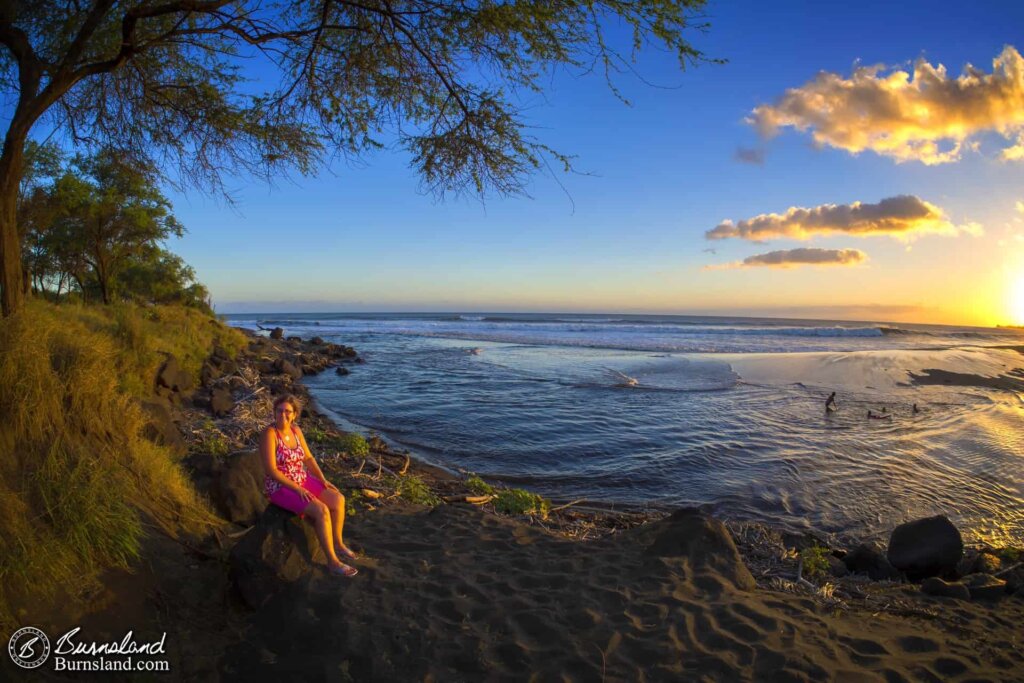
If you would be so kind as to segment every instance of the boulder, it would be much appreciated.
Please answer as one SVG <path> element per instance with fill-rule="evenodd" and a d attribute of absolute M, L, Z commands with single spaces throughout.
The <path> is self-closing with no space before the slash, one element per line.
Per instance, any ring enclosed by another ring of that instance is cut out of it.
<path fill-rule="evenodd" d="M 1006 581 L 989 574 L 976 573 L 966 576 L 962 581 L 969 591 L 972 600 L 997 600 L 1006 595 Z"/>
<path fill-rule="evenodd" d="M 237 362 L 230 360 L 225 360 L 220 363 L 219 368 L 223 376 L 228 376 L 236 374 L 240 371 Z"/>
<path fill-rule="evenodd" d="M 286 341 L 291 342 L 301 343 L 303 339 L 299 336 L 288 336 L 286 340 Z"/>
<path fill-rule="evenodd" d="M 218 344 L 214 348 L 211 354 L 211 358 L 215 363 L 219 364 L 225 361 L 231 360 L 231 357 L 228 351 Z"/>
<path fill-rule="evenodd" d="M 200 372 L 200 382 L 203 387 L 208 387 L 215 380 L 220 378 L 223 374 L 221 368 L 207 360 L 203 365 Z"/>
<path fill-rule="evenodd" d="M 232 522 L 247 525 L 254 523 L 267 507 L 268 503 L 263 493 L 264 477 L 265 475 L 259 452 L 254 451 L 228 457 L 219 470 L 215 485 L 211 493 L 212 500 L 224 517 Z"/>
<path fill-rule="evenodd" d="M 273 596 L 287 589 L 304 578 L 311 575 L 317 565 L 326 565 L 326 559 L 312 525 L 304 521 L 298 516 L 271 504 L 261 515 L 253 528 L 235 545 L 230 554 L 229 579 L 245 603 L 251 608 L 258 609 L 268 602 Z"/>
<path fill-rule="evenodd" d="M 145 399 L 141 401 L 141 406 L 146 416 L 147 421 L 143 429 L 143 436 L 152 442 L 170 447 L 174 451 L 180 454 L 187 452 L 188 447 L 175 422 L 168 401 L 160 399 Z"/>
<path fill-rule="evenodd" d="M 167 354 L 167 357 L 157 373 L 156 382 L 156 388 L 165 388 L 173 392 L 187 392 L 193 388 L 193 381 L 191 376 L 182 369 L 176 357 L 172 354 Z"/>
<path fill-rule="evenodd" d="M 210 409 L 214 416 L 219 417 L 223 417 L 229 414 L 235 408 L 235 402 L 229 389 L 223 386 L 213 387 L 210 399 Z"/>
<path fill-rule="evenodd" d="M 349 375 L 350 371 L 346 368 L 342 366 L 340 366 L 336 368 L 336 374 L 342 376 Z"/>
<path fill-rule="evenodd" d="M 281 340 L 284 335 L 284 330 L 280 327 L 275 327 L 270 333 L 270 338 L 276 340 Z"/>
<path fill-rule="evenodd" d="M 282 359 L 277 359 L 274 363 L 274 369 L 277 373 L 286 375 L 295 380 L 301 379 L 303 375 L 302 370 L 288 360 Z"/>
<path fill-rule="evenodd" d="M 921 591 L 928 595 L 942 597 L 947 597 L 964 600 L 968 600 L 971 596 L 967 586 L 959 582 L 947 582 L 937 577 L 927 577 L 921 584 Z"/>
<path fill-rule="evenodd" d="M 731 536 L 724 524 L 695 508 L 682 508 L 666 519 L 652 525 L 644 532 L 650 541 L 645 552 L 650 557 L 663 558 L 671 564 L 682 563 L 684 572 L 710 576 L 711 580 L 704 585 L 709 589 L 723 580 L 742 590 L 753 590 L 757 584 L 742 560 Z"/>
<path fill-rule="evenodd" d="M 325 342 L 322 338 L 318 336 L 313 336 L 309 341 L 310 344 L 315 345 L 321 345 Z"/>
<path fill-rule="evenodd" d="M 930 576 L 953 575 L 963 554 L 963 541 L 957 528 L 944 516 L 939 515 L 906 523 L 899 526 L 892 532 L 888 549 L 888 560 L 896 568 L 905 572 L 910 579 L 915 580 Z"/>
<path fill-rule="evenodd" d="M 872 580 L 896 580 L 901 578 L 899 571 L 891 564 L 877 544 L 864 543 L 855 548 L 845 556 L 842 560 L 851 573 L 866 573 Z"/>
<path fill-rule="evenodd" d="M 842 559 L 829 555 L 825 558 L 828 563 L 830 573 L 836 577 L 843 577 L 848 575 L 849 571 Z"/>

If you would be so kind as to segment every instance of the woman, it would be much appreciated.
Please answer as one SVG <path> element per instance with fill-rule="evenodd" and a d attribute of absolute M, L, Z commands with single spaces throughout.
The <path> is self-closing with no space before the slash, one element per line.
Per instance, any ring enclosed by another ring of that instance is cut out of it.
<path fill-rule="evenodd" d="M 300 405 L 295 396 L 285 395 L 276 399 L 273 404 L 275 423 L 265 430 L 261 443 L 261 455 L 266 473 L 264 491 L 271 503 L 297 514 L 309 516 L 313 521 L 332 573 L 348 577 L 355 576 L 359 570 L 341 562 L 338 553 L 352 560 L 356 556 L 344 543 L 342 538 L 345 510 L 345 499 L 335 486 L 327 481 L 312 455 L 301 430 L 294 424 Z"/>

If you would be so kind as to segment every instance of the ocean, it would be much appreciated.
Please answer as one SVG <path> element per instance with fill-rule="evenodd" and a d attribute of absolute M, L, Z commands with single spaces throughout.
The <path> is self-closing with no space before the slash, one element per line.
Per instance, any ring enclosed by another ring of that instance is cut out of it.
<path fill-rule="evenodd" d="M 970 542 L 1024 545 L 1024 356 L 1011 346 L 1024 346 L 1024 330 L 838 321 L 650 315 L 432 314 L 237 314 L 225 316 L 231 324 L 252 329 L 282 326 L 288 335 L 315 336 L 356 347 L 366 361 L 344 377 L 329 371 L 304 380 L 318 403 L 344 426 L 379 434 L 433 464 L 531 490 L 560 501 L 582 499 L 605 506 L 664 509 L 696 504 L 723 518 L 765 522 L 797 532 L 813 531 L 841 543 L 885 538 L 900 522 L 935 514 L 949 515 Z M 824 400 L 835 390 L 838 410 L 827 414 Z M 868 420 L 868 410 L 892 417 Z"/>

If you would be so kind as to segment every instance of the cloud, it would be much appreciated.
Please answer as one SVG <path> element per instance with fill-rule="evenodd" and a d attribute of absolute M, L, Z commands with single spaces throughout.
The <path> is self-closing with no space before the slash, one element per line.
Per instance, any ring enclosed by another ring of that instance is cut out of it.
<path fill-rule="evenodd" d="M 757 165 L 763 165 L 765 158 L 765 153 L 762 149 L 757 149 L 738 147 L 734 155 L 734 159 L 739 162 Z"/>
<path fill-rule="evenodd" d="M 1015 206 L 1016 211 L 1019 213 L 1024 214 L 1024 202 L 1020 201 L 1016 201 Z"/>
<path fill-rule="evenodd" d="M 792 127 L 802 132 L 810 131 L 816 144 L 838 148 L 854 154 L 869 150 L 901 162 L 915 160 L 930 165 L 958 161 L 963 150 L 976 148 L 969 137 L 986 132 L 995 132 L 1015 143 L 1002 150 L 1000 157 L 1008 161 L 1024 159 L 1024 59 L 1014 47 L 1007 45 L 993 61 L 992 73 L 988 73 L 968 64 L 959 77 L 950 77 L 943 65 L 933 65 L 922 58 L 915 61 L 912 73 L 879 65 L 857 67 L 849 78 L 823 71 L 801 87 L 790 89 L 773 104 L 756 107 L 747 120 L 765 136 L 775 135 L 781 128 Z"/>
<path fill-rule="evenodd" d="M 706 269 L 726 269 L 756 267 L 789 268 L 806 265 L 827 266 L 852 266 L 860 264 L 867 260 L 867 255 L 862 251 L 855 249 L 841 249 L 797 248 L 797 249 L 773 251 L 748 257 L 742 261 L 733 263 L 707 266 Z"/>
<path fill-rule="evenodd" d="M 763 214 L 737 222 L 726 220 L 705 233 L 706 238 L 713 240 L 732 238 L 740 238 L 756 242 L 778 238 L 806 240 L 816 236 L 839 234 L 862 236 L 888 236 L 907 241 L 924 234 L 938 234 L 955 235 L 961 232 L 977 234 L 982 227 L 975 223 L 957 227 L 950 222 L 941 208 L 914 196 L 902 195 L 881 200 L 876 204 L 865 204 L 860 202 L 844 205 L 827 204 L 812 208 L 791 207 L 783 214 Z"/>

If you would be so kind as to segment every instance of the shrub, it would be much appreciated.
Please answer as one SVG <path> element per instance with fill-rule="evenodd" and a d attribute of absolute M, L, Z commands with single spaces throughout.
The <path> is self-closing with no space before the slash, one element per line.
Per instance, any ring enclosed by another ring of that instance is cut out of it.
<path fill-rule="evenodd" d="M 161 316 L 187 325 L 184 331 L 170 324 L 166 334 L 135 307 L 95 307 L 51 304 L 36 300 L 0 324 L 0 414 L 4 415 L 4 428 L 0 430 L 0 627 L 13 623 L 15 609 L 53 596 L 59 586 L 89 587 L 101 571 L 114 566 L 126 567 L 138 556 L 144 520 L 172 535 L 203 532 L 214 520 L 167 449 L 142 437 L 146 419 L 133 393 L 151 390 L 161 347 L 187 358 L 204 358 L 221 326 L 195 312 L 162 310 Z"/>
<path fill-rule="evenodd" d="M 820 578 L 826 576 L 829 570 L 829 564 L 827 560 L 828 549 L 816 545 L 805 549 L 800 552 L 800 557 L 803 562 L 803 573 L 807 576 L 813 578 Z"/>
<path fill-rule="evenodd" d="M 199 441 L 192 446 L 191 450 L 195 452 L 208 454 L 216 458 L 222 458 L 227 455 L 230 449 L 230 444 L 228 439 L 216 426 L 212 420 L 208 418 L 204 422 L 202 426 Z"/>
<path fill-rule="evenodd" d="M 412 503 L 433 507 L 441 503 L 441 500 L 420 477 L 411 474 L 403 477 L 399 477 L 393 480 L 393 484 L 402 499 Z"/>
<path fill-rule="evenodd" d="M 344 451 L 357 458 L 366 458 L 370 453 L 369 445 L 364 437 L 355 433 L 347 433 L 337 439 L 338 450 Z"/>
<path fill-rule="evenodd" d="M 497 496 L 493 502 L 496 510 L 501 513 L 510 514 L 536 514 L 546 519 L 550 510 L 550 502 L 537 494 L 520 489 L 502 489 L 497 492 Z"/>
<path fill-rule="evenodd" d="M 365 498 L 359 489 L 351 489 L 345 497 L 346 505 L 346 515 L 350 517 L 355 515 L 359 509 L 358 505 L 362 503 Z"/>
<path fill-rule="evenodd" d="M 324 429 L 314 425 L 303 431 L 308 440 L 319 445 L 330 440 L 328 434 Z"/>
<path fill-rule="evenodd" d="M 476 474 L 470 473 L 465 483 L 469 491 L 475 495 L 491 495 L 495 493 L 495 488 L 487 483 L 478 476 Z"/>

